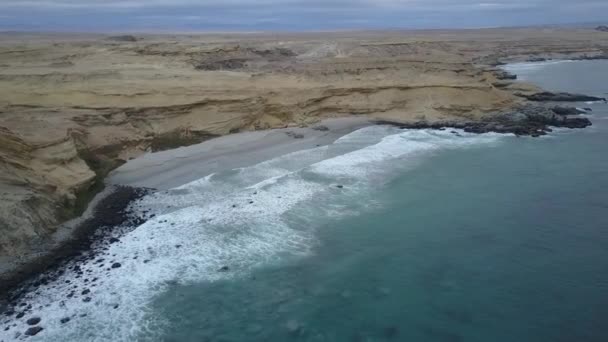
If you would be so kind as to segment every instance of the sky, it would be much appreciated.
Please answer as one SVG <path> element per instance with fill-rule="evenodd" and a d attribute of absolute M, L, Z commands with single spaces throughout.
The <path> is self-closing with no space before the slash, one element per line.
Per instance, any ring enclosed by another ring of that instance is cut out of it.
<path fill-rule="evenodd" d="M 280 31 L 333 30 L 348 29 L 451 28 L 466 28 L 560 24 L 608 21 L 608 0 L 0 0 L 0 30 L 75 31 Z"/>

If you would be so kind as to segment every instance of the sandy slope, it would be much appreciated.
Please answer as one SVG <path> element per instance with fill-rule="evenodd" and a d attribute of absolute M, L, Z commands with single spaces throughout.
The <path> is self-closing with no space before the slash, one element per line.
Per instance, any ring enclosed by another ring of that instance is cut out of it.
<path fill-rule="evenodd" d="M 406 122 L 454 122 L 479 119 L 512 108 L 524 100 L 513 95 L 515 91 L 536 91 L 534 87 L 497 79 L 493 65 L 500 61 L 526 60 L 533 57 L 565 58 L 607 54 L 608 34 L 591 30 L 541 29 L 502 29 L 498 30 L 322 33 L 293 34 L 137 35 L 137 41 L 120 41 L 101 35 L 39 35 L 10 33 L 0 34 L 0 259 L 11 260 L 26 257 L 53 233 L 59 223 L 76 214 L 94 191 L 93 184 L 124 161 L 148 151 L 187 145 L 231 132 L 310 125 L 323 118 L 352 115 Z"/>

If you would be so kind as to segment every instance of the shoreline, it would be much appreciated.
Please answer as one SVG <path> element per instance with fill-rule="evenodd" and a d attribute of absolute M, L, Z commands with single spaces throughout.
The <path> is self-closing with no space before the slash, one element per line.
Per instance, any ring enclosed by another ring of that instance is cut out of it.
<path fill-rule="evenodd" d="M 54 235 L 52 241 L 45 245 L 40 247 L 40 251 L 27 260 L 7 265 L 0 276 L 0 314 L 16 313 L 16 301 L 25 294 L 51 281 L 63 273 L 62 269 L 72 263 L 77 263 L 94 257 L 97 252 L 113 241 L 111 236 L 121 233 L 117 230 L 126 225 L 139 225 L 146 221 L 141 218 L 132 216 L 128 209 L 129 205 L 138 199 L 153 191 L 152 189 L 123 186 L 109 186 L 103 191 L 96 195 L 83 215 L 62 225 Z"/>
<path fill-rule="evenodd" d="M 10 310 L 10 303 L 6 302 L 7 298 L 27 291 L 36 284 L 36 279 L 58 270 L 61 266 L 86 254 L 94 254 L 95 250 L 91 246 L 95 241 L 107 238 L 113 230 L 129 220 L 143 220 L 130 217 L 125 211 L 129 204 L 150 192 L 152 188 L 162 190 L 178 186 L 222 170 L 242 167 L 263 161 L 275 156 L 329 144 L 342 136 L 362 127 L 375 124 L 390 124 L 401 128 L 422 129 L 435 129 L 460 128 L 473 133 L 498 132 L 537 137 L 551 131 L 550 126 L 576 128 L 582 128 L 592 124 L 587 118 L 572 118 L 568 115 L 562 115 L 544 105 L 530 104 L 499 115 L 492 115 L 492 120 L 449 122 L 398 122 L 379 119 L 375 120 L 363 115 L 326 119 L 310 127 L 291 127 L 231 134 L 208 140 L 199 144 L 147 154 L 129 161 L 111 172 L 104 180 L 108 188 L 97 195 L 87 206 L 85 214 L 64 224 L 53 236 L 50 242 L 28 260 L 18 264 L 2 265 L 0 276 L 0 312 Z M 113 217 L 119 221 L 107 223 Z M 525 119 L 517 118 L 523 112 Z M 101 237 L 97 235 L 99 231 L 103 233 Z"/>
<path fill-rule="evenodd" d="M 17 301 L 24 294 L 62 274 L 62 268 L 94 257 L 96 253 L 123 233 L 122 228 L 135 227 L 145 222 L 145 218 L 132 216 L 127 210 L 130 204 L 142 197 L 157 190 L 165 190 L 221 170 L 243 167 L 264 161 L 276 156 L 329 144 L 341 137 L 356 130 L 373 124 L 366 116 L 355 116 L 326 119 L 310 127 L 293 127 L 231 134 L 184 147 L 146 154 L 130 161 L 110 173 L 104 180 L 106 187 L 93 198 L 82 215 L 61 225 L 47 244 L 39 246 L 39 250 L 27 259 L 16 262 L 0 260 L 0 313 L 17 313 Z"/>
<path fill-rule="evenodd" d="M 205 141 L 201 143 L 179 148 L 146 154 L 140 157 L 129 161 L 111 172 L 106 178 L 106 184 L 156 188 L 162 190 L 176 187 L 216 172 L 228 169 L 233 169 L 252 165 L 277 156 L 301 150 L 330 144 L 337 139 L 360 128 L 374 124 L 372 120 L 366 116 L 349 116 L 322 120 L 308 127 L 292 127 L 230 134 Z"/>

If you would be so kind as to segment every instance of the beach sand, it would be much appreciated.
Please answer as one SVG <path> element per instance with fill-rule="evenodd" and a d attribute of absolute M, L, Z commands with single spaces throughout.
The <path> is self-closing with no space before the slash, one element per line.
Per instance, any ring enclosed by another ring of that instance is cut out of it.
<path fill-rule="evenodd" d="M 327 119 L 314 126 L 308 127 L 298 127 L 239 133 L 220 137 L 198 144 L 170 150 L 147 154 L 129 161 L 111 173 L 105 182 L 110 185 L 123 185 L 153 188 L 161 190 L 173 188 L 216 172 L 249 166 L 275 157 L 300 150 L 307 149 L 330 144 L 342 136 L 360 128 L 372 124 L 366 116 Z"/>

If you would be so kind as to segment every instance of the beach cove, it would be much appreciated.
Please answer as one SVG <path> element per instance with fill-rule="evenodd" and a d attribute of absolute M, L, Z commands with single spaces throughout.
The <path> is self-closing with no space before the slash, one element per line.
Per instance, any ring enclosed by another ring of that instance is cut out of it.
<path fill-rule="evenodd" d="M 28 318 L 40 317 L 42 330 L 30 340 L 53 341 L 59 338 L 77 340 L 260 340 L 342 341 L 347 340 L 503 341 L 602 341 L 607 337 L 601 321 L 606 315 L 606 235 L 605 194 L 608 189 L 608 162 L 603 152 L 608 134 L 606 103 L 577 103 L 592 110 L 586 115 L 594 124 L 584 130 L 558 129 L 540 139 L 495 133 L 473 134 L 460 129 L 405 129 L 384 125 L 370 125 L 365 119 L 329 121 L 307 129 L 291 127 L 280 131 L 248 133 L 134 159 L 110 175 L 107 184 L 157 188 L 131 203 L 129 216 L 140 219 L 139 225 L 109 232 L 93 257 L 69 264 L 52 280 L 21 296 L 15 315 L 25 312 L 21 319 L 3 318 L 0 339 L 24 338 Z M 505 69 L 548 90 L 601 95 L 606 92 L 602 79 L 608 64 L 602 61 L 509 65 Z"/>

